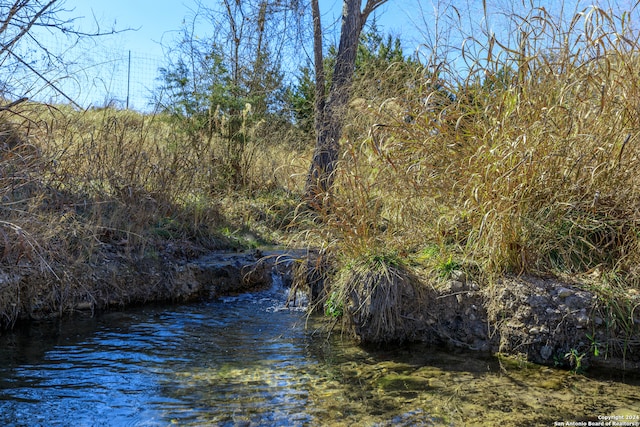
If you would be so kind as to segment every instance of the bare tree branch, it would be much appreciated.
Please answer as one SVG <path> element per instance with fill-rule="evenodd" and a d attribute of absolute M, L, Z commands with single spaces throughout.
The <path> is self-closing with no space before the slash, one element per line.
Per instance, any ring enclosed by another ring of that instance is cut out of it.
<path fill-rule="evenodd" d="M 43 6 L 33 14 L 26 24 L 20 26 L 20 31 L 14 36 L 12 40 L 7 43 L 3 44 L 0 50 L 0 54 L 11 49 L 22 37 L 30 31 L 34 24 L 42 18 L 42 16 L 59 0 L 50 0 L 47 4 Z M 30 0 L 22 0 L 14 4 L 7 19 L 4 23 L 3 28 L 0 34 L 4 32 L 11 21 L 21 9 L 27 6 Z"/>
<path fill-rule="evenodd" d="M 49 67 L 55 67 L 57 72 L 69 65 L 62 58 L 63 54 L 50 50 L 42 40 L 43 34 L 34 30 L 39 28 L 54 34 L 76 37 L 75 45 L 85 38 L 109 35 L 131 30 L 130 28 L 119 30 L 113 28 L 107 31 L 102 31 L 99 22 L 95 20 L 97 29 L 93 32 L 83 32 L 73 26 L 75 19 L 67 19 L 63 14 L 74 11 L 62 7 L 64 0 L 6 0 L 0 2 L 0 62 L 3 66 L 3 81 L 0 81 L 0 96 L 12 95 L 22 98 L 29 89 L 25 89 L 27 85 L 38 79 L 61 95 L 74 105 L 79 107 L 77 103 L 67 95 L 47 76 L 42 63 Z M 35 64 L 25 55 L 30 55 L 35 52 L 43 57 L 37 59 L 39 63 Z M 23 49 L 21 45 L 27 45 L 30 49 Z M 8 66 L 13 66 L 14 70 L 9 70 Z M 28 77 L 35 76 L 34 80 Z M 18 89 L 11 85 L 23 88 Z M 25 76 L 21 71 L 27 72 Z"/>
<path fill-rule="evenodd" d="M 49 86 L 59 93 L 73 105 L 77 108 L 82 109 L 82 107 L 78 104 L 71 98 L 67 95 L 52 82 L 30 65 L 17 55 L 10 51 L 9 53 L 19 62 L 33 73 L 43 80 Z"/>
<path fill-rule="evenodd" d="M 361 21 L 363 25 L 366 21 L 371 13 L 377 9 L 380 6 L 388 1 L 389 0 L 368 0 L 362 12 L 361 17 Z"/>
<path fill-rule="evenodd" d="M 17 105 L 24 102 L 28 100 L 28 98 L 26 97 L 24 97 L 3 106 L 0 106 L 0 111 L 6 111 L 10 110 Z"/>
<path fill-rule="evenodd" d="M 17 2 L 10 8 L 6 18 L 2 22 L 2 27 L 0 27 L 0 34 L 4 33 L 8 27 L 10 23 L 14 21 L 15 17 L 21 9 L 25 6 L 26 2 L 24 0 Z"/>

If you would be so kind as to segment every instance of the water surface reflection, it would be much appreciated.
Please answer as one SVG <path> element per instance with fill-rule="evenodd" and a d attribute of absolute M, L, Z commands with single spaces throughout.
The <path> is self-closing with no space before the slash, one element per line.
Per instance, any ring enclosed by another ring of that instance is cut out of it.
<path fill-rule="evenodd" d="M 640 383 L 633 379 L 618 380 L 589 378 L 548 368 L 505 362 L 475 354 L 438 351 L 422 346 L 377 350 L 363 349 L 336 335 L 327 339 L 313 335 L 303 312 L 283 308 L 284 291 L 276 290 L 184 306 L 156 307 L 105 314 L 93 319 L 69 319 L 53 324 L 30 325 L 0 338 L 0 419 L 3 425 L 35 426 L 40 425 L 128 425 L 161 426 L 172 425 L 339 425 L 552 425 L 557 421 L 593 420 L 599 415 L 640 414 Z"/>

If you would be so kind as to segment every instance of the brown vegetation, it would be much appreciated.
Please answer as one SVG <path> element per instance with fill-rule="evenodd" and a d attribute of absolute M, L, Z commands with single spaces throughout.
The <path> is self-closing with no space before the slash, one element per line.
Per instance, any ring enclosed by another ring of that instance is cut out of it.
<path fill-rule="evenodd" d="M 291 204 L 285 195 L 294 173 L 282 160 L 291 158 L 280 144 L 264 150 L 272 156 L 253 161 L 241 172 L 251 182 L 244 191 L 235 192 L 217 167 L 221 149 L 213 139 L 209 145 L 196 145 L 173 127 L 166 117 L 111 109 L 76 111 L 64 106 L 52 107 L 24 102 L 19 108 L 1 112 L 0 192 L 2 197 L 0 291 L 0 327 L 11 326 L 18 318 L 47 316 L 72 310 L 79 304 L 102 307 L 112 304 L 179 298 L 178 294 L 158 283 L 162 278 L 155 278 L 158 263 L 192 259 L 214 250 L 248 247 L 274 240 L 284 226 Z M 274 158 L 282 162 L 273 167 Z M 280 191 L 267 196 L 272 189 Z"/>
<path fill-rule="evenodd" d="M 508 275 L 528 274 L 560 277 L 595 292 L 613 328 L 628 339 L 638 334 L 637 309 L 640 304 L 640 220 L 637 207 L 640 203 L 640 166 L 638 105 L 639 93 L 637 32 L 630 30 L 629 15 L 617 16 L 595 7 L 569 20 L 556 20 L 543 9 L 532 10 L 528 16 L 512 18 L 523 32 L 518 46 L 512 47 L 492 38 L 479 57 L 469 57 L 470 48 L 460 53 L 470 65 L 470 73 L 463 76 L 443 61 L 417 71 L 411 82 L 392 94 L 370 90 L 377 81 L 394 81 L 394 67 L 387 68 L 384 78 L 369 80 L 355 91 L 356 100 L 351 105 L 341 161 L 337 169 L 330 208 L 323 212 L 322 225 L 314 231 L 336 262 L 339 279 L 345 275 L 352 280 L 334 280 L 327 296 L 335 292 L 349 302 L 361 302 L 375 294 L 376 284 L 367 285 L 373 276 L 381 288 L 399 282 L 388 277 L 421 276 L 426 283 L 436 284 L 457 268 L 485 287 Z M 380 275 L 373 269 L 366 275 L 359 270 L 374 259 L 399 259 L 400 271 Z M 404 310 L 398 303 L 392 316 L 385 305 L 379 307 L 381 329 Z M 353 310 L 350 319 L 358 325 L 372 323 Z M 363 293 L 354 296 L 351 292 L 357 282 Z M 399 285 L 396 296 L 404 292 Z"/>
<path fill-rule="evenodd" d="M 0 226 L 0 326 L 11 325 L 18 317 L 41 312 L 62 312 L 75 303 L 121 292 L 102 281 L 102 289 L 85 285 L 92 269 L 125 258 L 132 266 L 145 259 L 192 258 L 216 248 L 281 242 L 321 249 L 322 259 L 310 269 L 311 282 L 325 284 L 325 289 L 315 291 L 318 303 L 336 317 L 344 313 L 365 340 L 386 342 L 414 338 L 413 323 L 406 320 L 441 283 L 450 280 L 452 271 L 461 271 L 484 290 L 501 285 L 503 277 L 524 274 L 565 278 L 597 295 L 599 316 L 606 316 L 619 349 L 627 348 L 619 341 L 637 342 L 640 283 L 640 182 L 638 39 L 627 18 L 594 7 L 568 21 L 555 19 L 541 8 L 515 19 L 521 35 L 516 47 L 492 37 L 472 58 L 469 39 L 460 54 L 469 66 L 464 75 L 442 57 L 421 67 L 395 63 L 355 76 L 352 101 L 344 113 L 345 125 L 332 189 L 323 195 L 322 210 L 308 211 L 302 203 L 309 155 L 292 123 L 240 122 L 241 139 L 179 131 L 170 117 L 104 109 L 84 112 L 26 103 L 0 113 L 0 193 L 2 200 Z M 487 318 L 497 322 L 503 306 L 488 304 Z M 250 106 L 246 106 L 237 119 L 248 116 Z M 487 298 L 505 293 L 485 291 Z M 229 143 L 243 143 L 239 151 Z"/>

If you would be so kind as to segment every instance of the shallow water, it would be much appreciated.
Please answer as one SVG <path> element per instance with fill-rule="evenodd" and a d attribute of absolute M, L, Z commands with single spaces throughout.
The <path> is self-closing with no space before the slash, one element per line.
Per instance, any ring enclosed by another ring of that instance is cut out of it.
<path fill-rule="evenodd" d="M 438 425 L 553 425 L 560 422 L 597 421 L 599 416 L 620 415 L 628 422 L 640 422 L 640 381 L 636 378 L 590 377 L 468 353 L 444 351 L 422 346 L 369 350 L 355 346 L 349 340 L 318 333 L 303 312 L 284 308 L 284 290 L 275 290 L 189 305 L 144 308 L 105 314 L 92 319 L 81 318 L 31 325 L 0 337 L 0 424 L 12 426 L 92 426 L 96 425 L 155 426 L 178 425 L 264 426 Z"/>

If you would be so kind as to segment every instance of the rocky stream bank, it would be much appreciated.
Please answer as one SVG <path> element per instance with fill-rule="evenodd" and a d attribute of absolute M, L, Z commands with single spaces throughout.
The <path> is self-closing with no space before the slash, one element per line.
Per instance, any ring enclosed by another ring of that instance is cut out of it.
<path fill-rule="evenodd" d="M 425 284 L 419 293 L 410 286 L 403 286 L 395 299 L 400 314 L 388 332 L 403 339 L 486 352 L 520 356 L 533 363 L 582 369 L 591 366 L 629 370 L 640 369 L 640 295 L 631 299 L 633 307 L 622 308 L 606 304 L 581 284 L 530 276 L 506 277 L 491 286 L 481 286 L 459 271 L 454 271 L 450 280 L 437 286 Z M 244 252 L 215 252 L 189 260 L 158 257 L 139 259 L 115 258 L 79 273 L 73 280 L 74 292 L 69 292 L 62 277 L 51 287 L 50 276 L 42 272 L 23 276 L 0 273 L 0 301 L 7 307 L 3 327 L 10 327 L 17 321 L 37 320 L 76 313 L 91 314 L 111 308 L 161 302 L 185 302 L 253 291 L 270 287 L 276 277 L 288 286 L 292 283 L 294 261 L 309 258 L 306 251 L 254 251 Z M 363 313 L 353 306 L 346 313 L 356 333 L 363 342 L 375 342 L 375 311 Z M 376 299 L 389 298 L 383 286 L 375 287 L 367 299 L 369 306 L 375 306 Z M 312 302 L 323 291 L 313 288 L 306 289 Z"/>
<path fill-rule="evenodd" d="M 416 317 L 421 320 L 414 326 L 418 340 L 495 353 L 521 356 L 527 360 L 538 364 L 567 367 L 578 370 L 591 366 L 635 370 L 640 369 L 640 305 L 640 298 L 635 299 L 636 306 L 628 311 L 624 308 L 608 305 L 581 284 L 564 282 L 554 278 L 545 278 L 530 276 L 505 276 L 494 285 L 481 288 L 474 282 L 466 279 L 464 273 L 454 272 L 455 277 L 443 286 L 429 290 L 425 305 Z"/>
<path fill-rule="evenodd" d="M 17 272 L 7 273 L 0 270 L 0 304 L 4 317 L 0 322 L 0 331 L 19 322 L 54 318 L 71 314 L 90 314 L 115 308 L 165 302 L 182 303 L 263 289 L 272 285 L 274 276 L 281 275 L 285 280 L 293 258 L 303 257 L 303 253 L 279 251 L 264 252 L 255 250 L 246 252 L 230 251 L 213 252 L 195 257 L 173 256 L 170 251 L 151 257 L 133 257 L 114 252 L 98 263 L 66 266 L 64 275 L 56 274 L 54 268 L 46 269 L 30 267 Z"/>

